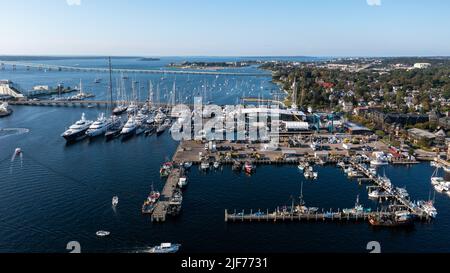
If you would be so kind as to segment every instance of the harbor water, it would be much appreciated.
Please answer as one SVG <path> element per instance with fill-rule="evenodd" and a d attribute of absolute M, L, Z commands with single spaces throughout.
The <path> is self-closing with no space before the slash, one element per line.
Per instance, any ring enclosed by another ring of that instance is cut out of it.
<path fill-rule="evenodd" d="M 320 252 L 367 252 L 366 246 L 369 241 L 380 241 L 383 252 L 450 252 L 450 197 L 436 193 L 437 219 L 430 223 L 416 223 L 412 228 L 388 229 L 371 227 L 366 223 L 326 222 L 228 223 L 224 222 L 224 211 L 274 210 L 278 207 L 291 205 L 291 197 L 298 198 L 304 180 L 303 193 L 307 206 L 329 209 L 352 208 L 358 195 L 363 206 L 377 210 L 378 204 L 367 197 L 366 185 L 358 185 L 357 181 L 348 179 L 341 170 L 334 166 L 317 167 L 320 179 L 307 182 L 295 166 L 259 166 L 252 176 L 234 172 L 228 167 L 205 173 L 193 167 L 189 174 L 189 184 L 184 195 L 183 210 L 177 218 L 170 218 L 164 224 L 152 223 L 149 217 L 142 216 L 140 208 L 153 186 L 161 190 L 165 182 L 158 176 L 161 163 L 171 158 L 178 145 L 167 133 L 160 136 L 137 136 L 123 142 L 119 139 L 107 142 L 102 137 L 68 145 L 60 135 L 71 124 L 79 119 L 83 113 L 93 121 L 103 109 L 13 106 L 13 115 L 0 120 L 0 252 L 67 252 L 66 246 L 69 241 L 79 241 L 83 252 L 134 252 L 165 242 L 181 243 L 183 252 L 203 253 L 244 252 L 273 253 Z M 152 80 L 155 86 L 160 83 L 161 101 L 167 100 L 175 78 L 180 94 L 179 102 L 189 102 L 197 92 L 201 92 L 205 84 L 209 87 L 208 100 L 218 104 L 233 104 L 243 96 L 270 98 L 278 90 L 269 77 L 257 77 L 182 75 L 138 75 L 128 75 L 130 79 L 142 82 L 141 99 L 145 100 L 148 92 L 147 81 Z M 107 99 L 108 75 L 82 72 L 32 71 L 19 68 L 0 71 L 0 78 L 12 80 L 28 90 L 35 85 L 55 86 L 62 82 L 67 86 L 76 86 L 82 77 L 85 90 L 96 94 L 96 100 Z M 406 187 L 413 199 L 424 200 L 432 198 L 430 178 L 434 170 L 428 162 L 412 166 L 389 166 L 378 170 L 385 173 L 397 187 Z M 114 68 L 161 69 L 166 63 L 185 60 L 180 58 L 165 58 L 155 62 L 142 62 L 135 59 L 113 59 Z M 106 67 L 106 60 L 69 59 L 35 62 L 86 67 Z M 22 148 L 23 158 L 10 161 L 16 147 Z M 95 235 L 98 230 L 111 231 L 111 237 L 100 239 Z M 121 199 L 116 209 L 111 206 L 111 198 L 117 195 Z M 254 66 L 239 71 L 259 71 Z M 94 79 L 103 78 L 101 84 L 95 84 Z"/>

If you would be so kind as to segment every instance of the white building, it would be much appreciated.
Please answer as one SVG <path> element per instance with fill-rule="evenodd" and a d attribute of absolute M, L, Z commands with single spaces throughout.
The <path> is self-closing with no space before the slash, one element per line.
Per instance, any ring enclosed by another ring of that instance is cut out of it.
<path fill-rule="evenodd" d="M 414 66 L 414 68 L 419 69 L 423 69 L 430 68 L 431 66 L 431 64 L 429 63 L 415 63 Z"/>
<path fill-rule="evenodd" d="M 8 80 L 1 80 L 0 83 L 0 96 L 7 96 L 12 97 L 16 99 L 25 99 L 25 97 L 21 92 L 19 87 L 12 82 Z"/>

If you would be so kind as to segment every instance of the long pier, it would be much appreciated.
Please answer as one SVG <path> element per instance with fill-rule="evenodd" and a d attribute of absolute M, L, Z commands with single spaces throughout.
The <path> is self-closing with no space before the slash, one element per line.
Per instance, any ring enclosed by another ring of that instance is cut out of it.
<path fill-rule="evenodd" d="M 170 204 L 170 200 L 172 199 L 173 195 L 178 183 L 181 176 L 181 168 L 174 168 L 171 172 L 163 189 L 160 199 L 156 205 L 151 217 L 152 222 L 165 222 Z"/>
<path fill-rule="evenodd" d="M 225 222 L 275 222 L 298 221 L 317 222 L 336 221 L 361 222 L 366 222 L 369 218 L 369 216 L 373 214 L 372 212 L 356 213 L 330 212 L 304 213 L 279 213 L 275 212 L 271 213 L 267 210 L 263 212 L 259 210 L 255 211 L 251 210 L 249 214 L 244 210 L 240 212 L 234 211 L 234 213 L 229 213 L 229 211 L 225 209 Z M 377 214 L 387 216 L 391 214 L 387 212 L 377 212 Z"/>
<path fill-rule="evenodd" d="M 169 70 L 171 69 L 160 70 L 152 69 L 154 70 L 142 69 L 116 69 L 112 69 L 112 73 L 137 74 L 164 74 L 187 75 L 193 75 L 230 76 L 242 76 L 265 77 L 270 77 L 271 74 L 262 72 L 260 73 L 231 72 L 211 71 L 203 71 L 181 70 Z M 14 71 L 18 66 L 22 67 L 26 67 L 29 71 L 32 67 L 39 70 L 56 71 L 70 71 L 79 72 L 102 73 L 109 73 L 109 68 L 95 68 L 70 66 L 54 65 L 48 64 L 28 63 L 22 62 L 4 61 L 0 61 L 4 65 L 11 65 Z"/>

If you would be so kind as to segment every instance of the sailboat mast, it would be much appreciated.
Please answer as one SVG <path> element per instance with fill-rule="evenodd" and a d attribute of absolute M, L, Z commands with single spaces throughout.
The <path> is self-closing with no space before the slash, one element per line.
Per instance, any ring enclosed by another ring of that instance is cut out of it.
<path fill-rule="evenodd" d="M 112 74 L 112 68 L 111 57 L 109 57 L 109 89 L 110 97 L 110 101 L 111 111 L 113 108 L 113 91 Z"/>

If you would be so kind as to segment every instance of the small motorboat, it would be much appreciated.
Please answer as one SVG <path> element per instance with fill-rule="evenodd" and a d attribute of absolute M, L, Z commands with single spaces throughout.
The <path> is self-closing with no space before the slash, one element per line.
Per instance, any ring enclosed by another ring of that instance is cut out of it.
<path fill-rule="evenodd" d="M 200 167 L 202 168 L 200 169 L 204 171 L 209 170 L 210 166 L 210 163 L 205 161 L 203 162 L 202 162 Z"/>
<path fill-rule="evenodd" d="M 174 253 L 178 252 L 181 246 L 180 244 L 179 244 L 164 243 L 159 246 L 152 247 L 149 251 L 151 253 L 158 253 L 163 254 L 170 253 Z"/>
<path fill-rule="evenodd" d="M 220 162 L 216 161 L 216 163 L 215 161 L 213 165 L 215 169 L 218 169 L 220 166 L 221 165 Z"/>
<path fill-rule="evenodd" d="M 318 172 L 313 172 L 312 175 L 313 175 L 313 179 L 316 180 L 318 179 Z"/>
<path fill-rule="evenodd" d="M 185 162 L 183 165 L 186 170 L 189 170 L 193 165 L 193 163 L 191 162 Z"/>
<path fill-rule="evenodd" d="M 111 233 L 108 231 L 99 231 L 97 232 L 96 233 L 97 237 L 106 237 L 110 236 Z"/>
<path fill-rule="evenodd" d="M 249 162 L 246 162 L 244 166 L 244 168 L 245 172 L 250 174 L 253 173 L 254 169 L 253 165 Z"/>
<path fill-rule="evenodd" d="M 118 196 L 114 196 L 112 199 L 112 206 L 115 207 L 118 205 L 119 201 L 119 197 Z"/>
<path fill-rule="evenodd" d="M 181 187 L 181 189 L 187 186 L 188 182 L 187 177 L 181 177 L 179 180 L 178 185 L 180 189 Z"/>

